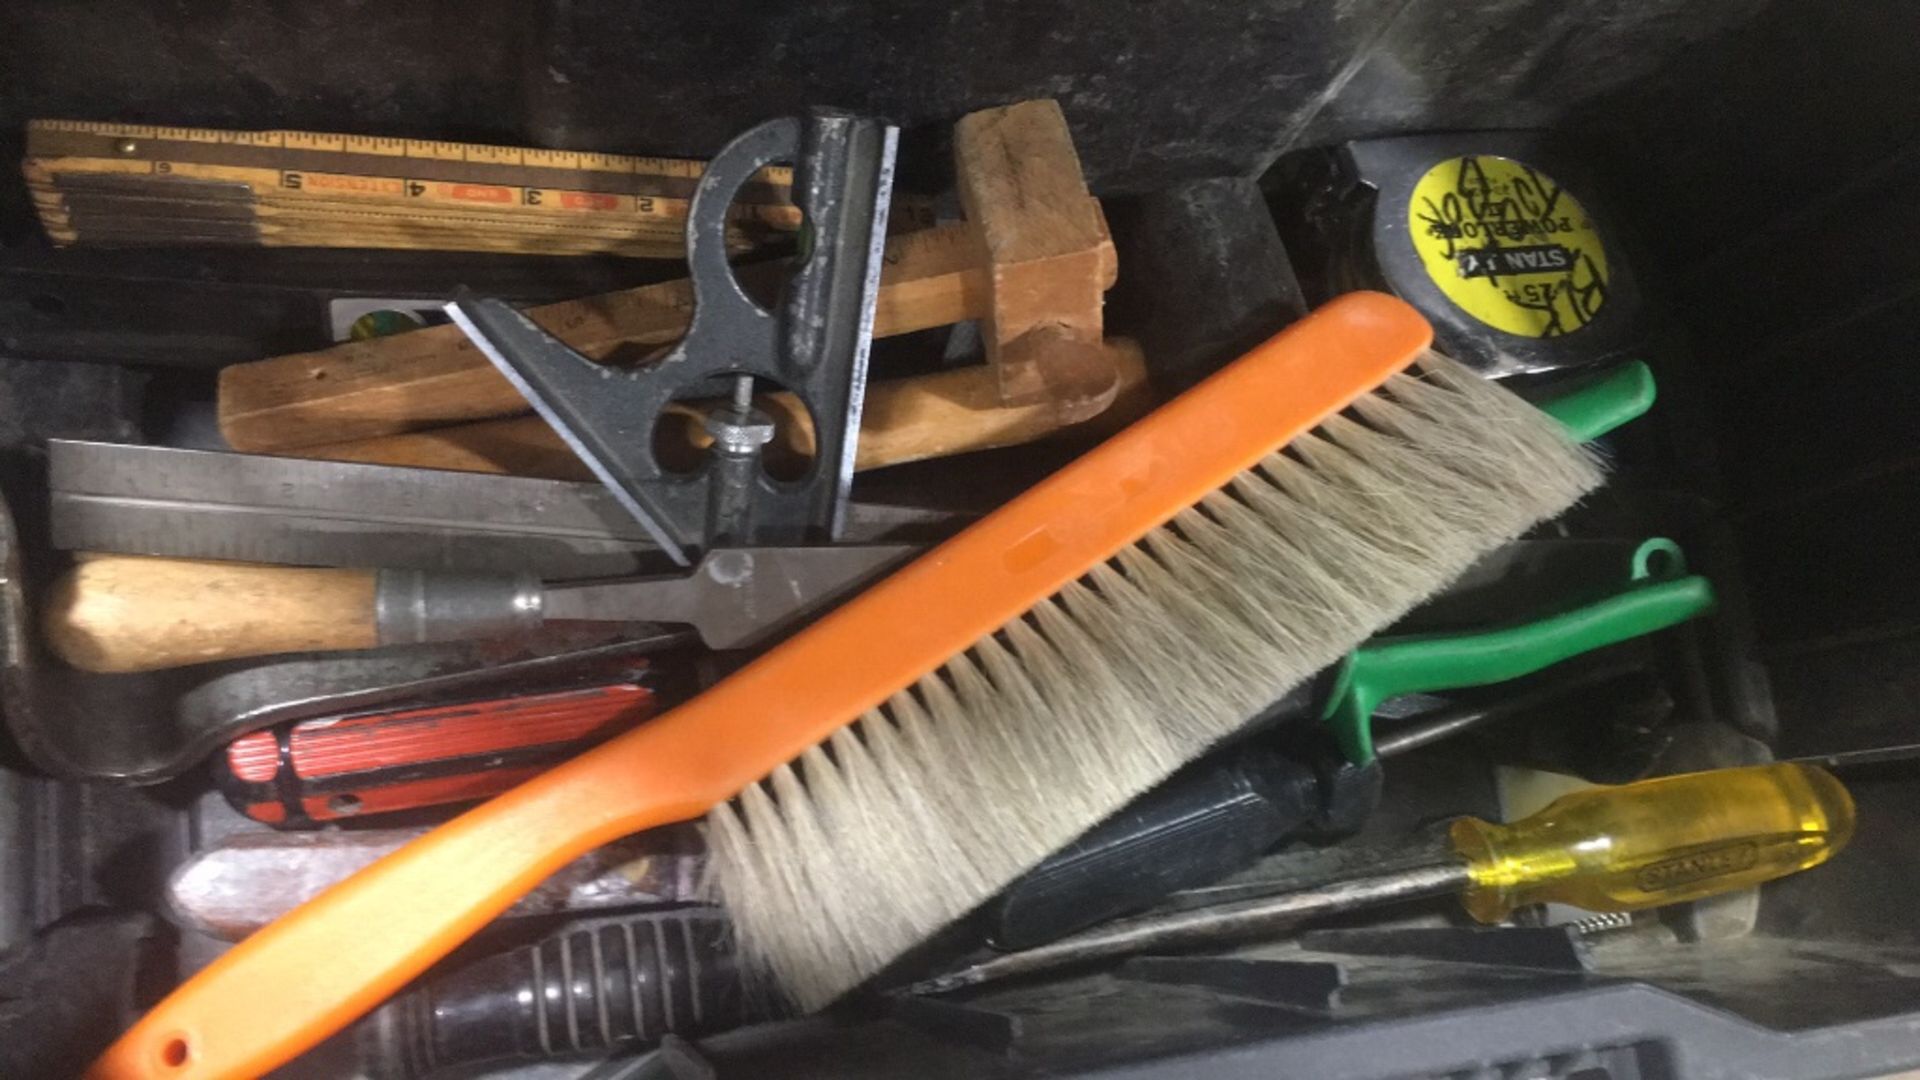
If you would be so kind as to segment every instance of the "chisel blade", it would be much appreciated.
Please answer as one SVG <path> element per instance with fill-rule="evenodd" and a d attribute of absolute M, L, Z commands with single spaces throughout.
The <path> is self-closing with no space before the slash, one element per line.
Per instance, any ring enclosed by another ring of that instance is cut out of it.
<path fill-rule="evenodd" d="M 922 550 L 915 545 L 846 545 L 827 547 L 753 548 L 720 549 L 707 554 L 689 575 L 558 586 L 545 590 L 543 613 L 548 620 L 627 620 L 642 617 L 654 622 L 692 624 L 709 648 L 743 648 L 790 628 L 800 619 L 854 593 Z"/>

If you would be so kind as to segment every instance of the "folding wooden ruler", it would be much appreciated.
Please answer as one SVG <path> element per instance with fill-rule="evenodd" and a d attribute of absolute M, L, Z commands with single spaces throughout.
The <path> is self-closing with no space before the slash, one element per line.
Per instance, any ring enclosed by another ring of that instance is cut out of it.
<path fill-rule="evenodd" d="M 559 254 L 613 253 L 641 257 L 682 258 L 688 206 L 705 164 L 700 161 L 295 131 L 237 131 L 38 119 L 28 125 L 24 172 L 46 231 L 55 243 L 130 246 L 190 244 L 399 248 Z M 801 216 L 790 200 L 791 168 L 768 167 L 740 190 L 732 207 L 731 243 L 746 249 L 798 228 Z"/>

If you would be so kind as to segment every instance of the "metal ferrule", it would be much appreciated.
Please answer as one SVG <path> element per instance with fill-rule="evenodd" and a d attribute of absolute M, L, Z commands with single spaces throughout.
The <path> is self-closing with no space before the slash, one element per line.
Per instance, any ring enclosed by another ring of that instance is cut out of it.
<path fill-rule="evenodd" d="M 539 580 L 530 575 L 453 574 L 403 570 L 381 570 L 376 583 L 376 621 L 380 645 L 405 644 L 510 636 L 537 628 L 543 620 L 543 592 Z"/>

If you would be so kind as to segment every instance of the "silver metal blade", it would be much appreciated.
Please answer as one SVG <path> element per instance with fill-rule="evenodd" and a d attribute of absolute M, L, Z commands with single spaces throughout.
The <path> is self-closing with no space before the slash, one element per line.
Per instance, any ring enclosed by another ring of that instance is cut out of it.
<path fill-rule="evenodd" d="M 851 594 L 922 550 L 913 545 L 851 545 L 833 547 L 743 548 L 718 550 L 704 557 L 691 575 L 548 587 L 542 607 L 547 620 L 645 621 L 691 624 L 710 648 L 741 648 L 796 625 L 799 620 Z"/>
<path fill-rule="evenodd" d="M 912 993 L 944 993 L 984 983 L 1117 956 L 1165 952 L 1219 944 L 1279 933 L 1309 919 L 1459 891 L 1472 881 L 1466 863 L 1458 860 L 1330 882 L 1310 888 L 1216 906 L 1156 914 L 1120 921 L 1025 951 L 1008 953 L 909 986 Z"/>
<path fill-rule="evenodd" d="M 1784 761 L 1791 763 L 1811 765 L 1831 769 L 1842 769 L 1904 761 L 1920 758 L 1920 743 L 1898 743 L 1879 747 L 1858 749 L 1792 757 Z"/>
<path fill-rule="evenodd" d="M 463 296 L 445 306 L 448 317 L 603 482 L 606 492 L 646 531 L 652 541 L 674 562 L 686 566 L 691 562 L 681 537 L 675 536 L 671 517 L 655 502 L 649 490 L 619 468 L 598 441 L 604 436 L 575 413 L 583 397 L 555 394 L 529 377 L 529 370 L 568 369 L 569 365 L 591 363 L 503 301 Z M 595 372 L 613 378 L 611 369 L 599 369 Z"/>
<path fill-rule="evenodd" d="M 49 442 L 52 540 L 59 549 L 302 565 L 535 574 L 548 581 L 629 576 L 668 568 L 644 529 L 599 484 L 390 466 L 54 439 Z M 870 540 L 901 530 L 942 533 L 962 520 L 957 514 L 856 503 L 851 535 Z"/>
<path fill-rule="evenodd" d="M 519 477 L 127 445 L 56 440 L 49 442 L 53 544 L 62 549 L 322 565 L 533 573 L 552 578 L 632 574 L 663 565 L 642 528 L 596 485 Z"/>

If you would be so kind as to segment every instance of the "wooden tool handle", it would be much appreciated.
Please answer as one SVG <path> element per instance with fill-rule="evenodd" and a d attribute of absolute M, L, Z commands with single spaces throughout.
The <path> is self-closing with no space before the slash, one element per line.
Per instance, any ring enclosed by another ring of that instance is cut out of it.
<path fill-rule="evenodd" d="M 1034 441 L 1072 426 L 1055 401 L 1013 407 L 1000 403 L 997 373 L 985 364 L 945 372 L 872 382 L 868 387 L 857 443 L 857 471 Z M 522 416 L 285 451 L 298 457 L 590 481 L 593 474 L 539 416 Z M 1111 405 L 1104 410 L 1126 423 L 1144 414 L 1153 401 L 1140 348 L 1128 339 L 1114 338 L 1097 348 Z M 814 452 L 811 420 L 792 394 L 778 392 L 759 396 L 755 405 L 775 418 L 778 433 L 767 451 L 771 459 L 806 460 Z M 663 452 L 680 451 L 696 464 L 709 440 L 697 418 L 719 402 L 683 403 L 682 424 L 669 430 L 681 441 L 662 447 Z"/>
<path fill-rule="evenodd" d="M 221 371 L 218 408 L 222 433 L 235 451 L 273 453 L 310 445 L 393 434 L 525 412 L 526 401 L 454 325 L 442 325 L 364 341 L 349 341 L 324 350 L 232 365 Z M 874 337 L 897 335 L 979 317 L 989 309 L 979 257 L 966 225 L 949 225 L 895 237 L 889 241 L 874 317 Z M 691 280 L 678 280 L 530 309 L 527 315 L 575 349 L 595 358 L 612 358 L 621 351 L 669 345 L 684 336 L 693 308 Z"/>
<path fill-rule="evenodd" d="M 296 651 L 369 648 L 377 644 L 374 571 L 294 568 L 139 556 L 88 556 L 52 587 L 43 609 L 42 628 L 49 649 L 72 666 L 93 672 L 137 672 L 202 662 Z"/>

